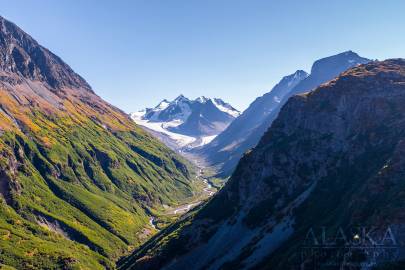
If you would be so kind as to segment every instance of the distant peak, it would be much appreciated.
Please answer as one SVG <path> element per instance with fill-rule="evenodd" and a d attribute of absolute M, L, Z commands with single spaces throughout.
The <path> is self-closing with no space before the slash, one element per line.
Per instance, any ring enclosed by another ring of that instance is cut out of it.
<path fill-rule="evenodd" d="M 160 110 L 165 108 L 171 103 L 166 99 L 162 100 L 155 108 L 156 109 L 160 109 Z"/>
<path fill-rule="evenodd" d="M 294 78 L 305 78 L 309 76 L 309 75 L 306 71 L 302 70 L 297 70 L 293 75 Z"/>
<path fill-rule="evenodd" d="M 225 101 L 220 98 L 214 98 L 214 101 L 219 104 L 227 104 Z"/>
<path fill-rule="evenodd" d="M 214 99 L 209 99 L 218 109 L 234 117 L 238 117 L 240 114 L 240 112 L 229 104 L 229 103 L 224 102 L 222 99 L 218 98 L 212 98 Z"/>
<path fill-rule="evenodd" d="M 370 60 L 366 58 L 360 56 L 356 53 L 350 50 L 338 54 L 323 58 L 319 59 L 320 60 L 315 61 L 311 69 L 311 74 L 324 71 L 332 68 L 335 66 L 346 66 L 342 69 L 344 70 L 351 67 L 355 66 L 359 64 L 364 64 L 370 62 Z"/>
<path fill-rule="evenodd" d="M 306 71 L 302 70 L 297 70 L 297 72 L 296 70 L 294 74 L 308 74 Z"/>
<path fill-rule="evenodd" d="M 309 76 L 309 74 L 303 70 L 298 70 L 291 74 L 286 76 L 282 78 L 282 80 L 278 83 L 282 85 L 284 84 L 288 84 L 289 87 L 295 86 L 298 82 L 304 79 Z"/>
<path fill-rule="evenodd" d="M 209 100 L 211 99 L 204 96 L 201 96 L 197 98 L 194 100 L 200 103 L 204 103 L 208 101 Z"/>
<path fill-rule="evenodd" d="M 173 101 L 189 101 L 188 97 L 187 99 L 183 94 L 181 94 Z"/>
<path fill-rule="evenodd" d="M 351 50 L 349 50 L 344 52 L 341 54 L 349 55 L 353 55 L 357 56 L 359 55 Z"/>

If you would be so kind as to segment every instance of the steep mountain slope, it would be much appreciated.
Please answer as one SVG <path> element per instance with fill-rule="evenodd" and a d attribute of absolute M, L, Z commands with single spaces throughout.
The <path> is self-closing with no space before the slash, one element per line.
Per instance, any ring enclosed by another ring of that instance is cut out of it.
<path fill-rule="evenodd" d="M 214 139 L 216 135 L 223 131 L 240 113 L 229 104 L 218 98 L 212 98 L 200 97 L 194 100 L 191 100 L 181 95 L 171 102 L 164 100 L 158 104 L 155 108 L 146 109 L 136 113 L 130 114 L 133 120 L 162 141 L 173 149 L 190 148 L 203 145 Z"/>
<path fill-rule="evenodd" d="M 405 169 L 404 155 L 405 121 L 405 60 L 398 59 L 371 63 L 352 68 L 334 80 L 310 92 L 292 97 L 282 109 L 278 117 L 255 148 L 244 156 L 227 184 L 213 199 L 200 209 L 166 230 L 120 263 L 122 269 L 341 269 L 370 269 L 374 266 L 382 266 L 388 262 L 395 263 L 390 269 L 403 269 L 405 245 L 404 228 L 405 187 L 403 181 Z M 302 249 L 313 252 L 303 257 Z M 387 253 L 393 252 L 394 256 L 384 257 Z"/>
<path fill-rule="evenodd" d="M 189 170 L 184 160 L 134 124 L 127 115 L 96 96 L 85 80 L 75 73 L 59 58 L 43 47 L 14 24 L 0 17 L 0 237 L 0 263 L 20 269 L 111 269 L 116 259 L 144 241 L 155 231 L 148 222 L 151 213 L 157 213 L 163 204 L 173 205 L 193 195 L 194 189 Z"/>
<path fill-rule="evenodd" d="M 238 161 L 247 150 L 255 146 L 277 116 L 281 108 L 292 95 L 308 91 L 334 78 L 344 71 L 359 64 L 367 63 L 369 60 L 359 56 L 353 52 L 349 51 L 343 53 L 318 60 L 313 64 L 310 76 L 303 71 L 299 71 L 282 79 L 270 92 L 255 100 L 245 112 L 239 117 L 223 132 L 215 138 L 212 142 L 197 150 L 197 152 L 205 157 L 210 164 L 218 166 L 222 176 L 229 176 L 236 166 Z"/>

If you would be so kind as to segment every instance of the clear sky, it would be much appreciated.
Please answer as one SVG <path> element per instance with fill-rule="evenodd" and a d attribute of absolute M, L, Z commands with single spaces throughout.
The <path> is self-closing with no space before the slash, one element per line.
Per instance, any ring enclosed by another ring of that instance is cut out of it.
<path fill-rule="evenodd" d="M 108 101 L 128 112 L 156 105 L 163 98 L 172 99 L 181 93 L 192 98 L 202 95 L 222 98 L 241 110 L 245 109 L 256 97 L 265 93 L 283 76 L 292 73 L 297 69 L 309 71 L 313 60 L 351 49 L 363 56 L 375 59 L 405 57 L 405 0 L 309 0 L 305 1 L 273 0 L 262 1 L 252 0 L 160 0 L 0 0 L 0 14 L 18 25 L 43 45 L 58 55 L 89 82 L 97 93 Z"/>

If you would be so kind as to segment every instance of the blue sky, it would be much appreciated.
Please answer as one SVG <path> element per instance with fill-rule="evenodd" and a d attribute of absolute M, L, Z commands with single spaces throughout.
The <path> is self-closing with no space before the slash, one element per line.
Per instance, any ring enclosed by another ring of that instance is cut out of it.
<path fill-rule="evenodd" d="M 163 98 L 172 99 L 181 93 L 192 98 L 202 95 L 223 98 L 239 109 L 245 109 L 256 97 L 265 93 L 283 76 L 292 73 L 297 69 L 309 71 L 313 60 L 348 50 L 352 50 L 367 58 L 378 59 L 405 57 L 405 1 L 399 0 L 382 1 L 378 0 L 330 0 L 284 1 L 192 0 L 116 0 L 0 0 L 1 15 L 17 24 L 43 45 L 58 55 L 91 84 L 97 93 L 108 101 L 128 112 L 156 105 Z"/>

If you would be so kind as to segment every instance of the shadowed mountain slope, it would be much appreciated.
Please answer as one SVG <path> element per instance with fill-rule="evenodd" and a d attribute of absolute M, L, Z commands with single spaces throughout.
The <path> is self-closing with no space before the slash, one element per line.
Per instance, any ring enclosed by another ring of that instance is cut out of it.
<path fill-rule="evenodd" d="M 243 157 L 226 186 L 207 204 L 155 237 L 132 255 L 120 262 L 121 269 L 240 269 L 331 269 L 341 269 L 345 262 L 358 263 L 350 269 L 362 269 L 360 263 L 369 263 L 378 268 L 388 264 L 393 266 L 384 269 L 403 269 L 405 242 L 403 210 L 405 206 L 403 175 L 405 171 L 404 153 L 405 145 L 405 59 L 393 59 L 354 67 L 333 80 L 308 93 L 292 96 L 281 110 L 278 117 L 254 149 Z M 312 248 L 318 248 L 320 243 L 313 238 L 323 239 L 322 228 L 326 228 L 325 234 L 329 243 L 324 246 L 342 251 L 361 242 L 364 247 L 348 253 L 339 262 L 332 254 L 319 258 L 311 256 L 302 259 L 301 248 L 308 247 L 308 235 L 313 229 Z M 388 258 L 383 256 L 375 258 L 368 248 L 375 248 L 377 244 L 396 249 L 399 254 Z M 356 233 L 350 229 L 361 227 L 372 228 L 372 234 Z M 346 236 L 333 240 L 339 227 Z"/>

